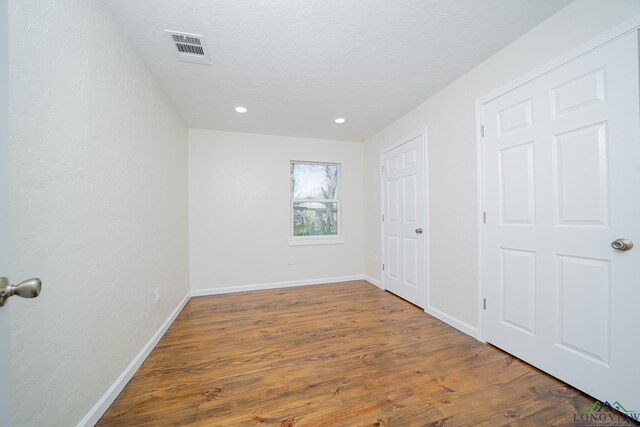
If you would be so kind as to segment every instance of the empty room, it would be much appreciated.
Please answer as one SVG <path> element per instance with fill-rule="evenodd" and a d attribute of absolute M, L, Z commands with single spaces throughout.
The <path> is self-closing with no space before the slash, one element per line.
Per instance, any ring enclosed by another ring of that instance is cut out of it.
<path fill-rule="evenodd" d="M 640 0 L 190 0 L 0 0 L 0 427 L 171 426 L 590 426 L 638 425 L 640 418 L 640 308 Z"/>

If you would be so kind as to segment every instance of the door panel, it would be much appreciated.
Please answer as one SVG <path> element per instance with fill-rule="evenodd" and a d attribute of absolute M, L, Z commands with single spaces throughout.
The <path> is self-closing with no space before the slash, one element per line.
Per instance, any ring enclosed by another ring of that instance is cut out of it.
<path fill-rule="evenodd" d="M 554 135 L 552 143 L 557 198 L 556 202 L 558 214 L 557 220 L 558 224 L 582 226 L 608 226 L 608 213 L 609 209 L 608 196 L 609 179 L 607 154 L 608 150 L 606 123 L 598 123 L 579 129 L 569 131 L 559 135 Z"/>
<path fill-rule="evenodd" d="M 575 352 L 580 356 L 608 366 L 610 347 L 610 293 L 611 289 L 609 261 L 572 256 L 558 256 L 559 314 L 558 331 L 558 346 L 566 350 Z"/>
<path fill-rule="evenodd" d="M 388 199 L 386 205 L 387 218 L 388 222 L 394 224 L 400 222 L 400 214 L 399 216 L 400 208 L 399 204 L 400 196 L 400 183 L 399 179 L 395 178 L 396 179 L 390 179 L 387 184 L 387 189 Z"/>
<path fill-rule="evenodd" d="M 500 200 L 500 219 L 502 224 L 535 224 L 534 172 L 533 140 L 519 145 L 512 146 L 499 150 L 500 155 L 499 160 Z"/>
<path fill-rule="evenodd" d="M 578 109 L 590 106 L 595 103 L 601 102 L 605 101 L 605 87 L 604 68 L 599 68 L 584 75 L 572 79 L 552 89 L 553 117 L 556 118 L 563 114 L 574 111 Z"/>
<path fill-rule="evenodd" d="M 497 113 L 498 127 L 499 136 L 503 136 L 507 134 L 522 130 L 532 126 L 533 122 L 532 111 L 532 99 L 527 99 L 518 102 L 514 105 L 507 106 Z"/>
<path fill-rule="evenodd" d="M 389 234 L 387 239 L 388 243 L 388 259 L 387 263 L 388 265 L 387 269 L 389 278 L 400 281 L 401 279 L 400 271 L 401 259 L 400 243 L 401 237 L 396 235 Z"/>
<path fill-rule="evenodd" d="M 424 138 L 422 135 L 411 139 L 399 146 L 383 154 L 384 178 L 383 184 L 384 222 L 384 239 L 385 267 L 383 277 L 385 289 L 423 308 L 426 304 L 426 292 L 425 269 L 426 258 L 424 240 L 426 235 L 417 233 L 416 230 L 425 227 L 425 178 Z"/>
<path fill-rule="evenodd" d="M 418 220 L 418 209 L 417 178 L 416 174 L 412 174 L 404 177 L 404 219 L 405 223 L 411 223 L 415 224 Z"/>
<path fill-rule="evenodd" d="M 487 223 L 485 227 L 485 295 L 488 301 L 485 316 L 485 335 L 488 341 L 603 401 L 618 402 L 629 408 L 640 408 L 640 395 L 637 391 L 640 376 L 635 366 L 640 357 L 640 341 L 634 339 L 640 319 L 637 303 L 640 299 L 640 166 L 640 119 L 638 87 L 638 43 L 635 31 L 577 58 L 483 105 L 482 116 L 485 132 L 483 143 Z M 622 236 L 634 241 L 638 246 L 627 252 L 615 251 L 610 242 Z"/>
<path fill-rule="evenodd" d="M 416 288 L 419 286 L 419 258 L 418 260 L 419 252 L 419 243 L 417 238 L 409 237 L 405 237 L 405 253 L 405 283 Z"/>
<path fill-rule="evenodd" d="M 535 252 L 502 248 L 501 253 L 501 276 L 500 280 L 501 288 L 501 322 L 507 325 L 529 334 L 533 335 L 535 328 Z"/>

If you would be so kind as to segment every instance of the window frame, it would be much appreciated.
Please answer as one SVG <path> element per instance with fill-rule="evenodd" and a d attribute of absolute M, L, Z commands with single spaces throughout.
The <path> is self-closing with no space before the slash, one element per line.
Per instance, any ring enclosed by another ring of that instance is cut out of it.
<path fill-rule="evenodd" d="M 290 221 L 288 242 L 290 246 L 322 245 L 331 244 L 342 244 L 346 241 L 343 235 L 342 218 L 342 167 L 341 163 L 335 162 L 292 160 L 289 163 L 289 197 L 290 201 L 289 205 Z M 323 165 L 337 166 L 337 182 L 336 195 L 334 199 L 295 199 L 292 177 L 292 169 L 294 164 Z M 294 202 L 313 203 L 336 203 L 337 234 L 333 235 L 320 235 L 294 236 Z"/>

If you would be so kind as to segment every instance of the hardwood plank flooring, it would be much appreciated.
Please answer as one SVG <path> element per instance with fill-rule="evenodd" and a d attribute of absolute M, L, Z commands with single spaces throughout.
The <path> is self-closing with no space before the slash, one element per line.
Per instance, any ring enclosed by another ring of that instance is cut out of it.
<path fill-rule="evenodd" d="M 429 426 L 574 425 L 573 414 L 592 405 L 593 399 L 490 345 L 483 344 L 426 314 L 420 309 L 364 281 L 192 298 L 127 386 L 99 421 L 100 426 L 170 425 L 177 426 Z"/>

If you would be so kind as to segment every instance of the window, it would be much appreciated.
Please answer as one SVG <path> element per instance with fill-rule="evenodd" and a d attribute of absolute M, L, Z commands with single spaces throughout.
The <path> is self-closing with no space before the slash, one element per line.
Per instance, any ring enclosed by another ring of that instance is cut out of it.
<path fill-rule="evenodd" d="M 290 167 L 291 193 L 291 239 L 289 243 L 293 245 L 328 244 L 345 242 L 341 235 L 340 212 L 340 165 L 331 163 L 317 163 L 292 161 Z"/>

